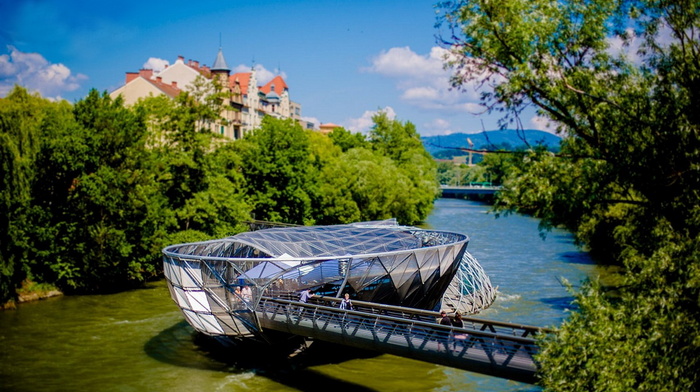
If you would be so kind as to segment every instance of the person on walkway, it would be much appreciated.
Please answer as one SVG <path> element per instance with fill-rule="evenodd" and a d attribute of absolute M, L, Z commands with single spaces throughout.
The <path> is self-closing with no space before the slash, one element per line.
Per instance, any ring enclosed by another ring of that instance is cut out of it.
<path fill-rule="evenodd" d="M 299 302 L 303 303 L 307 303 L 310 298 L 314 297 L 314 292 L 309 289 L 305 289 L 301 291 L 299 298 Z M 304 314 L 304 307 L 300 306 L 298 308 L 298 317 L 301 318 Z"/>
<path fill-rule="evenodd" d="M 251 302 L 252 300 L 252 291 L 250 287 L 246 285 L 244 286 L 243 287 L 241 293 L 243 299 L 247 302 Z"/>
<path fill-rule="evenodd" d="M 236 309 L 240 309 L 242 304 L 242 297 L 241 288 L 240 286 L 236 286 L 234 290 L 233 304 Z"/>
<path fill-rule="evenodd" d="M 351 310 L 355 309 L 353 307 L 353 306 L 352 302 L 351 302 L 349 293 L 345 293 L 343 298 L 340 303 L 340 309 Z"/>
<path fill-rule="evenodd" d="M 314 292 L 309 289 L 304 289 L 300 294 L 299 301 L 303 303 L 307 303 L 310 298 L 314 297 Z"/>
<path fill-rule="evenodd" d="M 463 328 L 464 326 L 463 320 L 461 314 L 457 311 L 454 318 L 451 323 L 452 326 L 456 327 Z"/>
<path fill-rule="evenodd" d="M 453 337 L 454 339 L 453 344 L 453 348 L 456 349 L 457 347 L 457 343 L 459 342 L 464 345 L 466 339 L 468 335 L 463 333 L 456 333 Z M 452 321 L 452 326 L 460 328 L 464 328 L 464 325 L 461 314 L 457 311 L 453 320 Z"/>
<path fill-rule="evenodd" d="M 445 351 L 448 351 L 449 347 L 449 336 L 450 332 L 446 331 L 440 331 L 441 336 L 439 337 L 438 344 L 438 352 L 442 351 L 441 350 L 441 344 L 445 346 Z M 451 326 L 452 324 L 450 317 L 447 315 L 446 311 L 442 310 L 440 314 L 440 318 L 439 325 Z"/>

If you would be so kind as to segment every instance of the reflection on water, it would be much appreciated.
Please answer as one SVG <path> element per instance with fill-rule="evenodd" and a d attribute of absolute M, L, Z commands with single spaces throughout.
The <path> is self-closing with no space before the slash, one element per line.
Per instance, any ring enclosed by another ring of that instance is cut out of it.
<path fill-rule="evenodd" d="M 262 391 L 538 391 L 537 387 L 394 356 L 355 351 L 339 346 L 315 342 L 306 350 L 290 359 L 289 355 L 296 342 L 275 351 L 256 345 L 223 347 L 210 339 L 194 333 L 172 302 L 164 282 L 155 282 L 144 289 L 111 295 L 56 298 L 20 306 L 17 310 L 0 312 L 0 391 L 67 391 L 88 390 L 111 391 Z M 470 236 L 469 250 L 481 263 L 499 292 L 496 302 L 479 316 L 505 321 L 545 326 L 559 324 L 571 307 L 571 297 L 561 283 L 563 278 L 574 284 L 599 271 L 586 254 L 576 249 L 569 233 L 555 230 L 542 239 L 537 230 L 537 220 L 517 215 L 496 219 L 484 204 L 454 199 L 440 199 L 426 224 L 435 229 L 461 232 Z"/>

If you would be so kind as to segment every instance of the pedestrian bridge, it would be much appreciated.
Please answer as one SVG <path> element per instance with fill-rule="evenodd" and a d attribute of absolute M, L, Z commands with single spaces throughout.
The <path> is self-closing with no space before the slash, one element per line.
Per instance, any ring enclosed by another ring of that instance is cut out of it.
<path fill-rule="evenodd" d="M 353 301 L 354 310 L 342 310 L 337 306 L 340 299 L 324 297 L 312 299 L 312 303 L 303 303 L 289 299 L 262 297 L 254 313 L 261 328 L 285 332 L 339 344 L 386 353 L 527 383 L 534 384 L 537 367 L 534 357 L 538 350 L 534 337 L 537 333 L 548 332 L 542 328 L 464 317 L 464 329 L 441 325 L 436 322 L 436 312 L 365 302 Z"/>
<path fill-rule="evenodd" d="M 472 184 L 460 186 L 442 185 L 440 186 L 442 197 L 454 197 L 460 195 L 493 195 L 502 188 L 499 186 L 494 186 L 489 183 L 472 183 Z"/>

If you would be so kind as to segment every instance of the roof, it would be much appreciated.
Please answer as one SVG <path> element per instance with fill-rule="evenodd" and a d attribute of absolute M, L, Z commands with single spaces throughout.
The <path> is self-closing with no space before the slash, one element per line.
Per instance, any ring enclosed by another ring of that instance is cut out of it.
<path fill-rule="evenodd" d="M 173 98 L 177 97 L 182 90 L 169 84 L 164 83 L 157 80 L 140 77 L 153 85 L 165 94 Z"/>
<path fill-rule="evenodd" d="M 277 92 L 275 93 L 280 94 L 286 90 L 288 90 L 288 86 L 285 81 L 281 76 L 277 75 L 277 76 L 260 88 L 261 91 L 266 94 L 266 95 L 272 91 Z M 271 87 L 274 86 L 274 89 Z"/>
<path fill-rule="evenodd" d="M 382 226 L 335 225 L 333 226 L 305 226 L 289 228 L 275 228 L 241 233 L 230 238 L 235 241 L 247 244 L 273 257 L 282 257 L 287 254 L 293 258 L 318 257 L 328 257 L 379 253 L 420 248 L 422 241 L 403 228 Z"/>
<path fill-rule="evenodd" d="M 439 232 L 398 225 L 395 219 L 390 220 L 326 226 L 310 226 L 280 227 L 241 233 L 222 239 L 195 243 L 174 245 L 163 250 L 177 254 L 207 256 L 266 259 L 271 258 L 280 260 L 355 257 L 359 255 L 398 254 L 436 245 L 445 245 L 450 243 L 467 242 L 468 236 L 456 233 Z"/>
<path fill-rule="evenodd" d="M 251 75 L 249 71 L 244 73 L 236 73 L 229 76 L 229 83 L 232 85 L 238 82 L 241 88 L 241 93 L 245 95 L 248 94 L 248 88 L 250 83 Z"/>
<path fill-rule="evenodd" d="M 211 71 L 230 71 L 230 69 L 227 64 L 226 62 L 221 48 L 220 47 L 218 53 L 212 68 L 211 66 Z"/>

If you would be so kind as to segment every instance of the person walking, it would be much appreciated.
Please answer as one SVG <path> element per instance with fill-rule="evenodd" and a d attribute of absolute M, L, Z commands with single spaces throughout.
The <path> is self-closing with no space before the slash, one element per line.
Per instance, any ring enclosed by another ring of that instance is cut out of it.
<path fill-rule="evenodd" d="M 309 289 L 305 289 L 301 291 L 299 298 L 299 302 L 306 304 L 309 300 L 310 298 L 314 297 L 314 292 Z M 305 308 L 303 306 L 299 306 L 298 309 L 298 317 L 301 319 L 304 315 L 305 311 L 304 313 Z"/>
<path fill-rule="evenodd" d="M 456 333 L 453 337 L 454 341 L 453 342 L 453 349 L 457 349 L 457 343 L 459 342 L 465 346 L 468 335 L 463 333 Z M 463 320 L 461 314 L 457 311 L 453 320 L 452 321 L 452 326 L 459 328 L 464 328 Z"/>
<path fill-rule="evenodd" d="M 450 331 L 440 331 L 440 336 L 438 342 L 438 352 L 441 352 L 441 345 L 444 345 L 445 351 L 449 351 L 449 339 Z M 439 324 L 447 326 L 453 326 L 450 318 L 447 314 L 445 310 L 441 310 Z"/>
<path fill-rule="evenodd" d="M 308 300 L 313 297 L 314 297 L 314 292 L 309 289 L 304 289 L 300 294 L 299 301 L 303 303 L 308 303 Z"/>
<path fill-rule="evenodd" d="M 340 309 L 350 310 L 354 310 L 353 306 L 349 293 L 345 293 L 343 298 L 340 303 Z"/>

